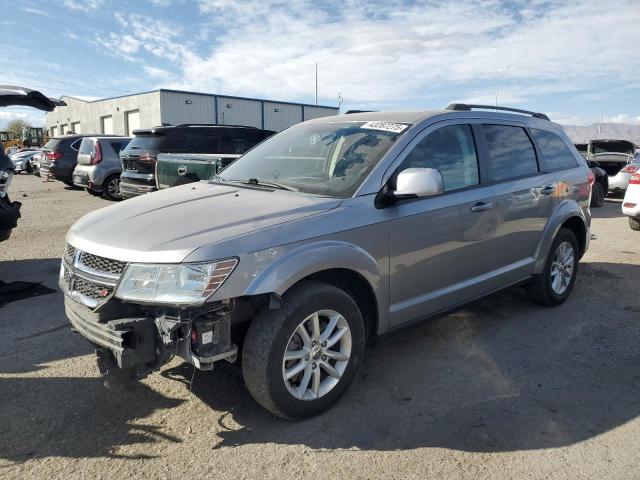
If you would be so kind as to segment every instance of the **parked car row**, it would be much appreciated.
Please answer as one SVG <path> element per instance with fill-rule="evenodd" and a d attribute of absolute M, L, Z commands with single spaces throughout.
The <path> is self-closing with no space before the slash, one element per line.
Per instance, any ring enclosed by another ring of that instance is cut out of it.
<path fill-rule="evenodd" d="M 247 151 L 276 132 L 245 126 L 214 125 L 204 124 L 187 124 L 175 126 L 164 126 L 134 131 L 134 137 L 82 134 L 73 134 L 53 138 L 43 147 L 40 158 L 31 169 L 39 171 L 41 175 L 61 181 L 68 185 L 85 189 L 88 193 L 111 200 L 127 199 L 157 190 L 192 182 L 209 179 Z"/>

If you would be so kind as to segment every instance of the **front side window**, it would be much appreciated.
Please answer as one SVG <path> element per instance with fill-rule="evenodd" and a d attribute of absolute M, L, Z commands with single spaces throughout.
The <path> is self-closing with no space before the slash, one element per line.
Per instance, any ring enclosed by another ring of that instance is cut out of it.
<path fill-rule="evenodd" d="M 433 168 L 439 170 L 443 177 L 445 192 L 479 184 L 478 160 L 472 131 L 470 125 L 455 125 L 441 128 L 430 133 L 415 146 L 403 161 L 399 171 L 409 168 Z"/>
<path fill-rule="evenodd" d="M 499 181 L 532 175 L 538 172 L 537 160 L 534 148 L 524 128 L 513 126 L 485 124 L 483 128 L 489 151 L 489 176 L 492 181 Z"/>
<path fill-rule="evenodd" d="M 297 125 L 267 139 L 226 168 L 220 176 L 222 180 L 245 182 L 249 179 L 253 179 L 277 182 L 302 192 L 344 198 L 352 195 L 395 142 L 409 128 L 408 124 L 381 122 L 335 122 Z"/>
<path fill-rule="evenodd" d="M 548 169 L 553 170 L 558 170 L 572 168 L 577 166 L 576 160 L 568 146 L 559 136 L 552 132 L 536 129 L 530 129 L 531 133 L 543 154 Z"/>

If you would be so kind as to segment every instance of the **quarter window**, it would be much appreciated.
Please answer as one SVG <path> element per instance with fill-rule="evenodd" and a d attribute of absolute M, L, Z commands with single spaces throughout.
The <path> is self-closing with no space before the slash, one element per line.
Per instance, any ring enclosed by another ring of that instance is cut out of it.
<path fill-rule="evenodd" d="M 430 133 L 417 144 L 404 160 L 400 169 L 415 168 L 435 168 L 443 175 L 445 192 L 479 184 L 478 162 L 473 135 L 469 125 L 454 125 L 441 128 Z"/>
<path fill-rule="evenodd" d="M 524 129 L 520 127 L 501 125 L 483 125 L 483 130 L 485 134 L 489 152 L 489 176 L 492 181 L 498 181 L 531 175 L 539 172 L 534 148 Z"/>
<path fill-rule="evenodd" d="M 577 166 L 576 160 L 571 151 L 563 140 L 559 136 L 554 133 L 542 130 L 534 129 L 530 130 L 544 157 L 545 162 L 549 170 L 558 170 L 572 168 Z"/>

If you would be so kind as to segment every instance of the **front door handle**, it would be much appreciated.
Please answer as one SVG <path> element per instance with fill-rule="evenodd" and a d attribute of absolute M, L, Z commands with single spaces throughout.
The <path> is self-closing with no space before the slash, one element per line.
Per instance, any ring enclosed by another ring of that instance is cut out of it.
<path fill-rule="evenodd" d="M 553 193 L 557 190 L 556 189 L 555 185 L 548 185 L 546 186 L 541 188 L 540 193 L 544 195 L 548 195 Z"/>
<path fill-rule="evenodd" d="M 491 202 L 479 202 L 472 206 L 470 211 L 475 212 L 480 212 L 488 210 L 493 208 L 494 204 Z"/>

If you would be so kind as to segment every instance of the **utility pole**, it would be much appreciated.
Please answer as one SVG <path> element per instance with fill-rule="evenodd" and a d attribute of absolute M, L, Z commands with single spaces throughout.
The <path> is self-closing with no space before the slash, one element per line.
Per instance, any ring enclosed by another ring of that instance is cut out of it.
<path fill-rule="evenodd" d="M 499 88 L 500 87 L 496 86 L 495 93 L 495 107 L 498 107 L 498 96 Z"/>
<path fill-rule="evenodd" d="M 601 137 L 601 131 L 603 120 L 603 110 L 601 110 L 600 113 L 600 121 L 598 127 L 597 139 L 600 139 Z"/>
<path fill-rule="evenodd" d="M 340 91 L 338 94 L 338 114 L 340 114 L 341 106 L 343 102 L 343 97 Z"/>
<path fill-rule="evenodd" d="M 315 62 L 315 104 L 318 105 L 318 62 Z"/>

